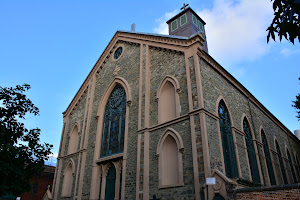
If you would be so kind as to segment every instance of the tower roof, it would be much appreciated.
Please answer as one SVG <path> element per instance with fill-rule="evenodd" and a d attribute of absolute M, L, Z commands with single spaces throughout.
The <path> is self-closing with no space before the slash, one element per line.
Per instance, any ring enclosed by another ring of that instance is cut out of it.
<path fill-rule="evenodd" d="M 198 16 L 198 14 L 191 8 L 189 7 L 185 9 L 170 19 L 166 22 L 168 24 L 172 21 L 177 18 L 183 14 L 188 11 L 190 11 L 200 19 L 200 20 L 203 24 L 203 25 L 207 24 L 201 19 L 202 18 Z"/>
<path fill-rule="evenodd" d="M 194 10 L 189 7 L 185 8 L 187 5 L 184 4 L 183 11 L 182 11 L 167 21 L 169 31 L 169 35 L 173 35 L 189 37 L 197 33 L 202 32 L 203 35 L 205 39 L 204 45 L 203 49 L 208 53 L 208 49 L 207 45 L 205 29 L 204 25 L 206 24 L 197 14 Z"/>

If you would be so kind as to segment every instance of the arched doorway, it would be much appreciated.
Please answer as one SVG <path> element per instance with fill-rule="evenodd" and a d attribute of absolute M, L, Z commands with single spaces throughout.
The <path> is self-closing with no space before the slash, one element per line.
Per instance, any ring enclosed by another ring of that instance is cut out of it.
<path fill-rule="evenodd" d="M 113 164 L 112 164 L 108 171 L 106 178 L 105 196 L 105 200 L 114 200 L 115 196 L 115 192 L 116 176 L 116 170 Z"/>
<path fill-rule="evenodd" d="M 214 200 L 225 200 L 225 198 L 219 194 L 216 194 L 213 199 Z"/>

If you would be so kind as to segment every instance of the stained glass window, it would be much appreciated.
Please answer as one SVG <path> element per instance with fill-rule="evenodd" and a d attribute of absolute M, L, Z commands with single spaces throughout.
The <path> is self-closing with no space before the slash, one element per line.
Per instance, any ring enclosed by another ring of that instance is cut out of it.
<path fill-rule="evenodd" d="M 250 167 L 252 179 L 255 182 L 260 183 L 259 171 L 258 169 L 256 155 L 255 148 L 253 142 L 252 135 L 251 133 L 249 124 L 246 118 L 244 118 L 243 123 L 243 127 L 245 135 L 246 144 L 248 155 L 248 156 Z"/>
<path fill-rule="evenodd" d="M 226 174 L 228 178 L 238 177 L 237 168 L 237 164 L 236 160 L 234 144 L 232 131 L 231 124 L 228 111 L 225 104 L 223 100 L 221 100 L 219 104 L 218 111 L 219 117 L 220 129 L 222 141 L 224 158 L 225 168 Z"/>
<path fill-rule="evenodd" d="M 114 54 L 114 59 L 118 59 L 122 53 L 123 49 L 122 47 L 118 47 Z"/>
<path fill-rule="evenodd" d="M 287 149 L 287 154 L 290 166 L 292 174 L 294 181 L 295 182 L 297 182 L 295 173 L 293 165 L 289 151 Z"/>
<path fill-rule="evenodd" d="M 117 85 L 112 92 L 110 96 L 106 105 L 104 116 L 103 127 L 102 138 L 101 153 L 100 158 L 109 156 L 123 152 L 124 144 L 125 121 L 126 109 L 126 95 L 125 91 L 121 85 Z"/>
<path fill-rule="evenodd" d="M 289 184 L 288 183 L 285 171 L 284 164 L 282 158 L 280 149 L 278 144 L 276 141 L 276 148 L 277 152 L 280 165 L 280 168 L 282 173 L 283 179 L 285 184 Z"/>
<path fill-rule="evenodd" d="M 270 181 L 271 185 L 276 185 L 276 182 L 273 168 L 272 164 L 271 157 L 266 137 L 263 131 L 262 132 L 261 134 L 262 140 L 264 151 L 265 156 L 268 170 L 269 176 Z"/>

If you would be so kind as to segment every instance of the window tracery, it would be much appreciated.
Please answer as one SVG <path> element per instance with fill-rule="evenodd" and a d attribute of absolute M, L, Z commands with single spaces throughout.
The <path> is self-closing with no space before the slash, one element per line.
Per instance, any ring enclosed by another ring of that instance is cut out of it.
<path fill-rule="evenodd" d="M 221 100 L 218 107 L 219 120 L 221 136 L 222 140 L 223 151 L 225 168 L 226 174 L 229 178 L 238 177 L 237 168 L 237 163 L 236 159 L 235 152 L 233 137 L 230 119 L 229 117 L 229 113 L 225 104 L 223 100 Z"/>
<path fill-rule="evenodd" d="M 252 179 L 255 182 L 260 183 L 259 171 L 257 163 L 256 154 L 255 149 L 251 132 L 249 124 L 246 118 L 244 118 L 243 123 L 243 127 L 245 135 L 246 144 L 248 155 L 249 162 L 250 166 L 250 168 Z"/>
<path fill-rule="evenodd" d="M 271 157 L 270 153 L 269 148 L 265 134 L 264 133 L 262 129 L 261 134 L 262 140 L 264 152 L 267 165 L 268 172 L 271 185 L 276 185 L 276 183 L 275 176 L 272 164 Z"/>
<path fill-rule="evenodd" d="M 292 161 L 289 151 L 287 149 L 287 154 L 290 166 L 290 167 L 294 181 L 295 182 L 297 182 L 295 173 Z"/>
<path fill-rule="evenodd" d="M 118 84 L 113 90 L 107 102 L 105 109 L 103 124 L 102 138 L 101 153 L 100 158 L 110 156 L 115 154 L 122 153 L 124 148 L 124 138 L 125 126 L 126 104 L 126 95 L 125 91 L 122 86 Z"/>
<path fill-rule="evenodd" d="M 281 151 L 278 143 L 277 142 L 276 140 L 276 148 L 278 156 L 280 167 L 284 183 L 287 184 L 288 184 L 288 183 L 285 171 L 284 164 L 282 158 Z"/>

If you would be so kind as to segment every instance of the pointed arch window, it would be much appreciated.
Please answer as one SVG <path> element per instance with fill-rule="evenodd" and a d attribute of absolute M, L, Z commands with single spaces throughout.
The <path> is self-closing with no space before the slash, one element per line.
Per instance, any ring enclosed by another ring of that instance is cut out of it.
<path fill-rule="evenodd" d="M 293 165 L 291 157 L 289 152 L 287 148 L 287 154 L 289 162 L 290 168 L 294 181 L 294 182 L 298 182 L 296 180 L 296 177 Z"/>
<path fill-rule="evenodd" d="M 115 154 L 122 153 L 124 148 L 124 139 L 125 127 L 126 105 L 126 94 L 124 88 L 118 83 L 113 90 L 107 102 L 105 109 L 103 124 L 102 138 L 101 151 L 100 158 L 110 156 Z"/>
<path fill-rule="evenodd" d="M 285 172 L 284 163 L 283 163 L 281 151 L 279 145 L 277 141 L 275 142 L 276 144 L 276 148 L 278 156 L 278 158 L 279 162 L 282 175 L 284 183 L 287 184 L 288 184 L 287 177 Z"/>
<path fill-rule="evenodd" d="M 269 148 L 265 134 L 262 129 L 261 134 L 261 135 L 263 146 L 264 152 L 267 165 L 268 172 L 271 185 L 276 185 L 276 183 L 273 167 L 271 159 L 270 151 Z"/>
<path fill-rule="evenodd" d="M 245 118 L 244 117 L 243 123 L 243 127 L 245 135 L 246 144 L 248 156 L 250 167 L 251 172 L 252 180 L 257 183 L 260 183 L 259 169 L 258 168 L 257 162 L 255 149 L 251 132 L 249 124 L 247 119 Z"/>
<path fill-rule="evenodd" d="M 180 115 L 179 106 L 180 108 L 179 101 L 179 97 L 178 93 L 180 92 L 180 88 L 177 79 L 171 76 L 167 75 L 160 84 L 157 94 L 158 108 L 158 123 L 161 123 L 174 119 Z"/>
<path fill-rule="evenodd" d="M 68 154 L 75 153 L 77 151 L 78 147 L 78 139 L 79 135 L 78 137 L 79 131 L 78 124 L 76 123 L 72 129 L 69 139 L 69 141 Z"/>
<path fill-rule="evenodd" d="M 218 111 L 220 128 L 223 150 L 224 160 L 226 175 L 228 178 L 238 177 L 237 168 L 237 163 L 236 159 L 235 152 L 233 137 L 231 123 L 228 110 L 223 100 L 221 100 L 218 107 Z"/>
<path fill-rule="evenodd" d="M 158 168 L 159 170 L 159 186 L 160 188 L 169 187 L 173 187 L 183 185 L 183 167 L 182 158 L 183 144 L 181 139 L 178 133 L 172 129 L 169 128 L 162 136 L 160 140 L 158 145 L 157 152 L 159 164 Z"/>
<path fill-rule="evenodd" d="M 64 175 L 63 181 L 62 192 L 62 197 L 71 197 L 73 181 L 74 171 L 73 161 L 70 161 L 67 166 L 65 170 L 63 175 Z"/>
<path fill-rule="evenodd" d="M 297 155 L 295 155 L 296 169 L 298 173 L 298 179 L 300 176 L 300 168 L 299 161 Z"/>

